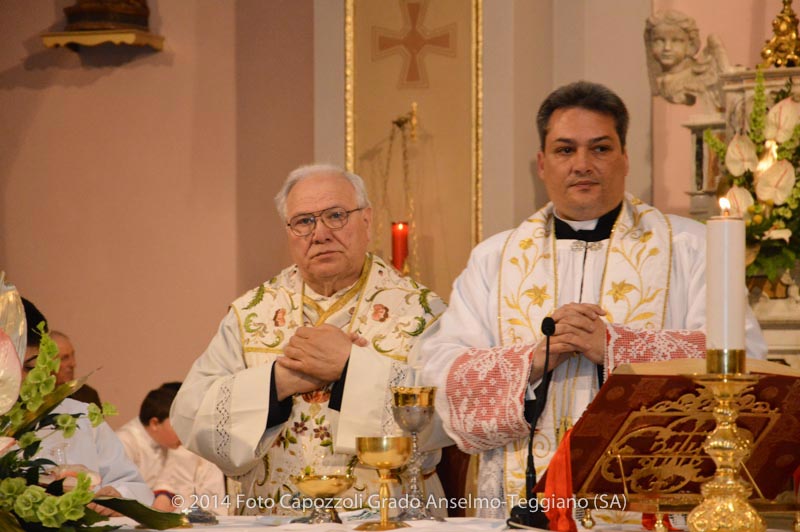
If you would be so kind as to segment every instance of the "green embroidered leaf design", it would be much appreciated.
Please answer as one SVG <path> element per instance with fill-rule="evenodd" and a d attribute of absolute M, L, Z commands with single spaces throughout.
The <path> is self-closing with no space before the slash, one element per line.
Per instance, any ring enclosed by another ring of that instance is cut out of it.
<path fill-rule="evenodd" d="M 245 317 L 244 324 L 244 328 L 246 332 L 253 333 L 257 332 L 259 329 L 258 325 L 254 327 L 252 321 L 257 317 L 257 313 L 250 313 Z"/>
<path fill-rule="evenodd" d="M 348 462 L 346 472 L 347 475 L 352 475 L 353 473 L 354 468 L 359 464 L 359 460 L 357 456 L 353 456 Z"/>
<path fill-rule="evenodd" d="M 278 346 L 282 341 L 284 337 L 284 332 L 280 330 L 276 330 L 278 331 L 275 331 L 275 341 L 271 343 L 267 343 L 266 346 L 271 348 L 274 347 Z"/>
<path fill-rule="evenodd" d="M 259 286 L 252 300 L 248 304 L 248 305 L 244 307 L 244 310 L 248 310 L 254 307 L 263 300 L 265 292 L 265 288 L 263 284 Z"/>
<path fill-rule="evenodd" d="M 380 353 L 389 353 L 390 351 L 391 350 L 384 349 L 380 346 L 379 342 L 383 340 L 387 336 L 383 335 L 375 335 L 377 336 L 373 337 L 372 344 L 373 348 Z"/>
<path fill-rule="evenodd" d="M 419 300 L 420 304 L 425 312 L 425 313 L 430 314 L 434 314 L 428 302 L 428 294 L 432 291 L 429 289 L 423 289 L 420 291 Z"/>
<path fill-rule="evenodd" d="M 365 301 L 370 302 L 371 302 L 382 292 L 386 290 L 387 289 L 379 289 L 365 299 Z"/>
<path fill-rule="evenodd" d="M 320 442 L 320 446 L 325 447 L 332 447 L 332 443 L 333 443 L 331 439 L 327 439 Z"/>
<path fill-rule="evenodd" d="M 413 337 L 418 336 L 424 332 L 427 323 L 425 319 L 420 317 L 416 317 L 417 325 L 416 329 L 409 331 L 402 331 L 406 334 Z"/>

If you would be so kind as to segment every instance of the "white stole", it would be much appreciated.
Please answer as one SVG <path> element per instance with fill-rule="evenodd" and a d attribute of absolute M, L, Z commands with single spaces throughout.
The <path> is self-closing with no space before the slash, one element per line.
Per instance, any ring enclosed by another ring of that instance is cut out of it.
<path fill-rule="evenodd" d="M 671 226 L 663 213 L 627 194 L 611 234 L 602 278 L 599 304 L 607 313 L 604 320 L 635 328 L 662 329 L 665 318 L 671 263 Z M 557 307 L 570 302 L 559 301 L 553 205 L 549 203 L 513 231 L 504 245 L 499 281 L 499 302 L 498 325 L 502 345 L 532 344 L 541 340 L 540 324 L 544 318 L 551 315 Z M 525 490 L 525 471 L 528 437 L 507 444 L 503 454 L 489 453 L 487 461 L 503 460 L 504 493 L 509 507 L 517 502 Z M 537 425 L 538 429 L 533 444 L 538 476 L 545 470 L 556 449 L 556 413 L 546 407 Z M 583 371 L 578 378 L 577 362 L 559 366 L 556 371 L 560 380 L 566 380 L 564 388 L 592 389 L 593 383 L 579 381 L 593 378 L 594 373 Z M 562 390 L 551 387 L 548 406 L 569 401 Z M 606 372 L 610 373 L 614 365 L 613 360 L 606 360 Z M 486 464 L 490 470 L 496 470 L 499 464 Z"/>

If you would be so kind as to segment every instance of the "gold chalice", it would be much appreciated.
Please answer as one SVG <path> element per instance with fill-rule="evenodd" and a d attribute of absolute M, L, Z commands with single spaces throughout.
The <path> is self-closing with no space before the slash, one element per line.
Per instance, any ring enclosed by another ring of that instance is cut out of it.
<path fill-rule="evenodd" d="M 379 437 L 356 437 L 356 448 L 358 457 L 363 464 L 378 469 L 380 477 L 380 521 L 365 522 L 354 529 L 376 531 L 390 530 L 410 526 L 400 521 L 389 521 L 387 503 L 389 496 L 389 488 L 388 484 L 391 480 L 391 469 L 399 468 L 407 462 L 411 454 L 412 441 L 410 437 L 377 436 Z"/>
<path fill-rule="evenodd" d="M 412 386 L 410 387 L 393 387 L 393 416 L 399 427 L 411 434 L 412 442 L 412 455 L 407 468 L 409 480 L 407 508 L 397 518 L 401 520 L 433 520 L 444 521 L 440 518 L 433 516 L 428 510 L 425 504 L 422 489 L 422 457 L 418 447 L 418 434 L 430 423 L 434 413 L 434 403 L 436 387 L 424 386 Z"/>
<path fill-rule="evenodd" d="M 332 499 L 349 489 L 355 481 L 355 477 L 349 474 L 320 475 L 316 474 L 305 474 L 291 477 L 292 481 L 300 492 L 313 501 L 312 511 L 310 515 L 293 521 L 294 522 L 302 522 L 310 524 L 327 523 L 333 522 L 342 523 Z"/>

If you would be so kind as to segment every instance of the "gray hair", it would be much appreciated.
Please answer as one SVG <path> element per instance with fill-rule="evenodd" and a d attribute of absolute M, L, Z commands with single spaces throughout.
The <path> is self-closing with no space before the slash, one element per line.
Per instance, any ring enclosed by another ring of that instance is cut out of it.
<path fill-rule="evenodd" d="M 366 208 L 371 206 L 367 193 L 365 183 L 361 177 L 353 173 L 348 172 L 337 166 L 332 164 L 323 163 L 301 166 L 290 172 L 274 199 L 279 216 L 286 219 L 287 215 L 287 208 L 286 204 L 288 195 L 294 186 L 305 179 L 316 175 L 325 174 L 330 174 L 339 175 L 347 179 L 353 187 L 355 191 L 358 208 Z"/>

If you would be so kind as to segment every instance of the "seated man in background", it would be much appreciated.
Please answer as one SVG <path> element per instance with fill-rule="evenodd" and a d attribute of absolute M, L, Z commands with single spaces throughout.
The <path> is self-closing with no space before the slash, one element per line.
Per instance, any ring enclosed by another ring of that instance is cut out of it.
<path fill-rule="evenodd" d="M 117 432 L 129 458 L 136 464 L 145 480 L 155 494 L 154 508 L 166 511 L 173 511 L 188 507 L 197 502 L 200 507 L 221 515 L 227 514 L 227 505 L 222 504 L 225 493 L 224 476 L 216 466 L 183 447 L 170 422 L 169 415 L 170 408 L 181 383 L 171 382 L 149 392 L 141 404 L 139 416 L 126 423 Z M 193 498 L 195 494 L 199 496 L 208 496 L 200 499 Z"/>
<path fill-rule="evenodd" d="M 74 379 L 77 365 L 75 356 L 76 351 L 69 337 L 61 331 L 51 331 L 51 337 L 58 347 L 61 364 L 58 372 L 56 376 L 56 384 L 59 385 Z M 88 384 L 84 384 L 70 396 L 70 398 L 87 403 L 93 403 L 100 407 L 101 403 L 98 392 Z"/>
<path fill-rule="evenodd" d="M 153 494 L 143 480 L 136 467 L 127 457 L 122 444 L 108 424 L 104 422 L 93 428 L 87 414 L 89 405 L 66 397 L 53 411 L 54 414 L 79 414 L 77 421 L 77 429 L 70 438 L 65 438 L 60 431 L 44 434 L 37 434 L 41 439 L 41 446 L 36 456 L 49 459 L 59 465 L 81 465 L 98 474 L 100 478 L 99 489 L 94 490 L 96 496 L 120 497 L 134 499 L 145 505 L 151 505 L 153 501 Z M 40 323 L 46 321 L 43 315 L 32 303 L 23 299 L 28 327 L 28 341 L 23 369 L 24 375 L 32 368 L 38 356 L 41 338 L 35 328 Z M 104 515 L 117 515 L 112 510 L 93 504 L 91 508 Z M 27 364 L 27 360 L 32 360 L 31 365 Z"/>
<path fill-rule="evenodd" d="M 60 385 L 75 379 L 76 360 L 74 347 L 67 335 L 59 331 L 50 331 L 50 338 L 57 344 L 60 361 L 59 371 L 56 375 L 56 384 Z M 100 407 L 101 403 L 98 392 L 88 384 L 84 384 L 69 397 L 85 403 L 93 403 Z M 34 344 L 39 346 L 39 335 L 35 330 L 36 324 L 29 324 L 28 345 Z M 32 351 L 32 355 L 26 356 L 23 364 L 25 369 L 29 372 L 35 363 L 39 351 Z M 28 311 L 37 312 L 30 302 L 23 298 L 23 304 Z M 41 318 L 38 322 L 45 321 Z M 32 314 L 33 319 L 37 317 Z"/>

